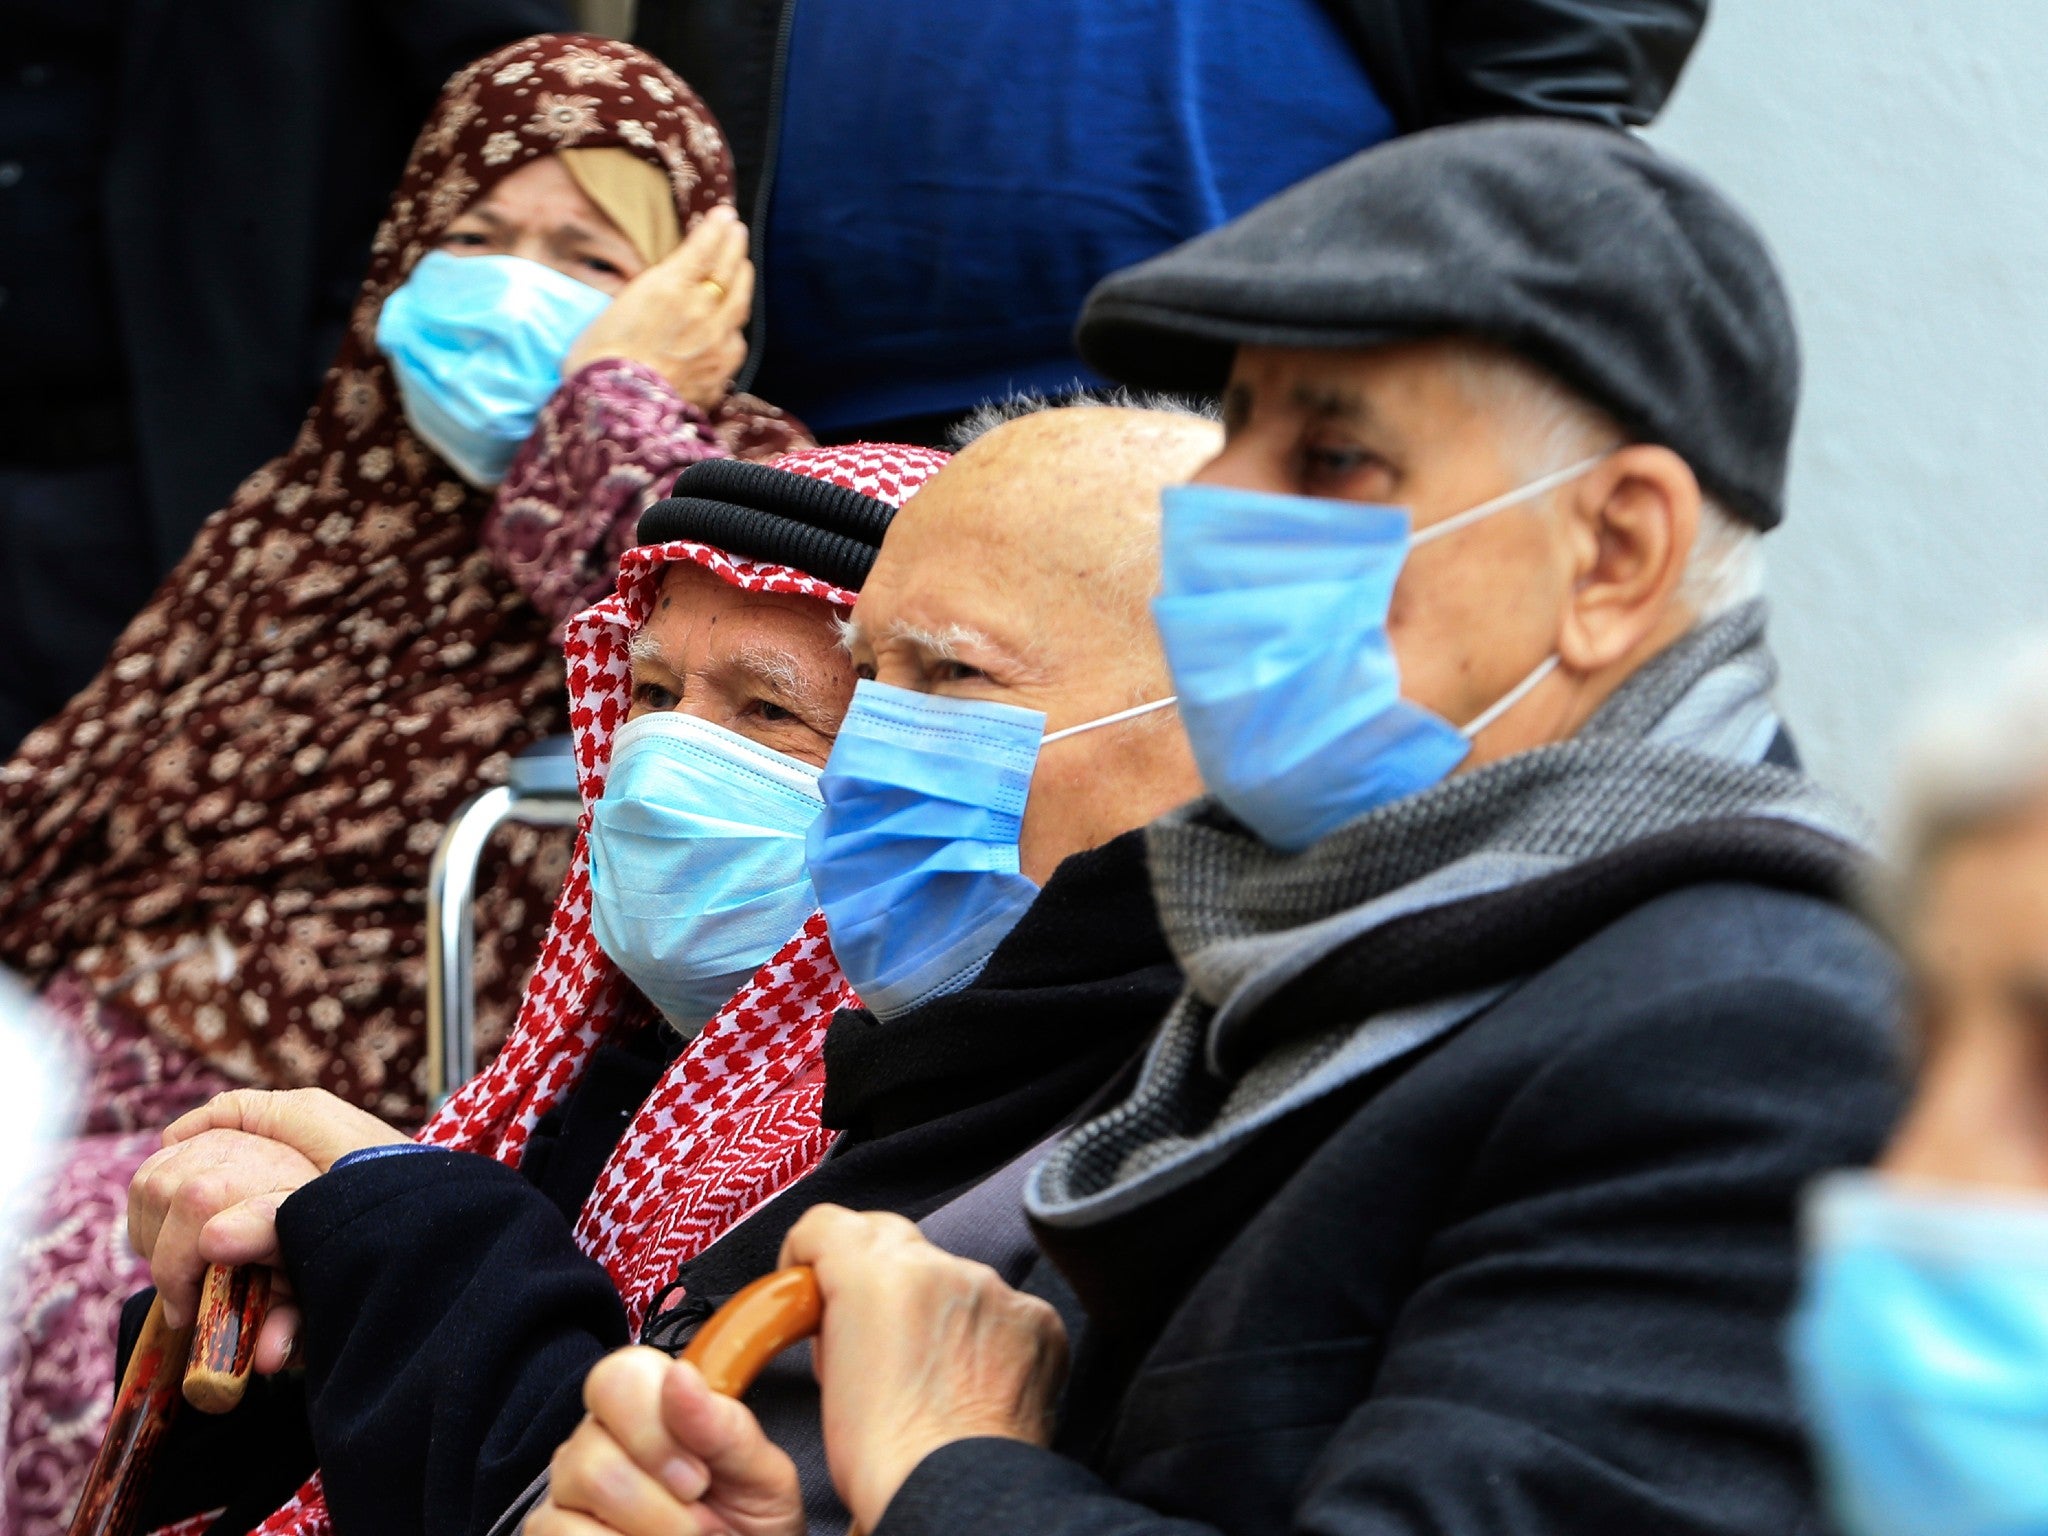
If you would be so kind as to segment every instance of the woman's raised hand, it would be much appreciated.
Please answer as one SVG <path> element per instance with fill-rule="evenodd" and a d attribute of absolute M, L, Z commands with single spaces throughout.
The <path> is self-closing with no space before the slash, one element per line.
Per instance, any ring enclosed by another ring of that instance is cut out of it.
<path fill-rule="evenodd" d="M 642 363 L 660 373 L 686 401 L 708 412 L 724 400 L 746 355 L 745 327 L 751 311 L 754 279 L 746 229 L 732 209 L 721 205 L 708 211 L 673 252 L 631 280 L 573 344 L 562 371 L 565 378 L 592 362 L 615 358 Z"/>

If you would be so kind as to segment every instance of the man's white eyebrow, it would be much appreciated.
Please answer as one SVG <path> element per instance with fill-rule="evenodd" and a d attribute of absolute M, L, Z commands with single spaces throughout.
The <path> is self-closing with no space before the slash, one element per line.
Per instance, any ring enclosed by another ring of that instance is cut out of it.
<path fill-rule="evenodd" d="M 976 649 L 1003 651 L 986 633 L 965 624 L 956 623 L 937 628 L 922 626 L 903 621 L 896 621 L 887 626 L 885 638 L 891 641 L 912 645 L 932 658 L 950 661 L 962 661 L 965 652 Z"/>
<path fill-rule="evenodd" d="M 804 699 L 816 693 L 816 681 L 809 677 L 800 663 L 787 651 L 770 644 L 743 643 L 733 646 L 724 659 L 724 666 L 747 674 L 779 689 L 789 698 Z"/>
<path fill-rule="evenodd" d="M 915 648 L 928 659 L 957 662 L 969 661 L 970 653 L 979 652 L 984 659 L 1001 658 L 1020 677 L 1037 677 L 1041 670 L 1032 651 L 1002 644 L 984 631 L 960 622 L 932 628 L 897 619 L 873 634 L 860 622 L 857 610 L 852 617 L 839 621 L 841 644 L 850 652 L 859 644 L 899 643 Z"/>
<path fill-rule="evenodd" d="M 661 644 L 648 629 L 644 628 L 633 633 L 628 642 L 629 659 L 634 662 L 649 661 L 673 669 Z"/>

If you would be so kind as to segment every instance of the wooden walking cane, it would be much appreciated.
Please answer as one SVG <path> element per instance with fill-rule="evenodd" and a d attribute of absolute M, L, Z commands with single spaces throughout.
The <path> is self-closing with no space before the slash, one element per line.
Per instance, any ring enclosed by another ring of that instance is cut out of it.
<path fill-rule="evenodd" d="M 153 1302 L 119 1388 L 113 1414 L 69 1530 L 69 1536 L 132 1536 L 157 1451 L 174 1417 L 181 1383 L 184 1397 L 203 1412 L 224 1413 L 240 1402 L 269 1298 L 269 1270 L 254 1265 L 231 1269 L 214 1265 L 207 1270 L 198 1313 L 191 1328 L 172 1330 L 164 1324 L 161 1298 Z M 714 1392 L 741 1397 L 765 1365 L 784 1349 L 816 1332 L 823 1311 L 815 1279 L 809 1267 L 793 1267 L 770 1274 L 744 1288 L 703 1325 L 682 1356 L 697 1366 Z"/>
<path fill-rule="evenodd" d="M 680 1356 L 697 1367 L 713 1391 L 736 1399 L 744 1394 L 765 1366 L 784 1349 L 818 1332 L 823 1306 L 813 1271 L 807 1266 L 794 1266 L 773 1272 L 745 1286 L 704 1323 Z"/>
<path fill-rule="evenodd" d="M 256 1340 L 269 1303 L 270 1273 L 266 1267 L 208 1267 L 194 1324 L 174 1331 L 165 1325 L 161 1297 L 152 1302 L 117 1393 L 113 1414 L 79 1500 L 68 1536 L 132 1536 L 158 1449 L 175 1416 L 180 1386 L 185 1399 L 205 1413 L 226 1413 L 240 1401 L 249 1376 Z"/>
<path fill-rule="evenodd" d="M 742 1397 L 763 1369 L 782 1350 L 817 1333 L 822 1317 L 822 1299 L 811 1267 L 793 1266 L 775 1271 L 741 1289 L 704 1323 L 680 1357 L 696 1365 L 713 1391 L 734 1398 Z M 857 1521 L 849 1526 L 848 1536 L 864 1536 Z"/>

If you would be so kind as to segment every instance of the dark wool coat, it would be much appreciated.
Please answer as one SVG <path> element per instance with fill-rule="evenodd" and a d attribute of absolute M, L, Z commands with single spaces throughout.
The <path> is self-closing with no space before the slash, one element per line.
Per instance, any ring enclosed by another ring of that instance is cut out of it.
<path fill-rule="evenodd" d="M 1039 1232 L 1052 1260 L 1027 1285 L 1088 1314 L 1056 1452 L 998 1439 L 959 1442 L 926 1458 L 900 1491 L 873 1536 L 1146 1536 L 1312 1532 L 1320 1536 L 1778 1536 L 1817 1529 L 1802 1441 L 1784 1379 L 1779 1333 L 1794 1283 L 1793 1204 L 1808 1179 L 1875 1154 L 1900 1098 L 1890 1039 L 1894 968 L 1874 934 L 1841 907 L 1814 895 L 1729 881 L 1688 885 L 1640 903 L 1546 964 L 1496 1004 L 1432 1046 L 1281 1122 L 1250 1147 L 1169 1196 L 1088 1229 Z"/>
<path fill-rule="evenodd" d="M 624 1309 L 603 1268 L 577 1248 L 570 1223 L 621 1131 L 666 1064 L 662 1050 L 646 1036 L 600 1049 L 569 1101 L 537 1129 L 520 1170 L 465 1152 L 375 1157 L 306 1184 L 279 1211 L 280 1235 L 303 1315 L 304 1382 L 256 1383 L 246 1406 L 222 1421 L 185 1414 L 161 1463 L 143 1527 L 229 1503 L 215 1536 L 243 1530 L 281 1504 L 318 1460 L 339 1530 L 390 1536 L 480 1536 L 544 1468 L 580 1419 L 582 1377 L 601 1356 L 629 1341 Z M 862 1012 L 840 1014 L 827 1034 L 825 1122 L 842 1133 L 822 1165 L 684 1266 L 672 1304 L 652 1311 L 646 1339 L 678 1348 L 715 1304 L 774 1266 L 783 1235 L 808 1206 L 828 1201 L 922 1218 L 1046 1138 L 1131 1061 L 1181 985 L 1151 905 L 1139 832 L 1063 862 L 974 986 L 885 1024 Z M 131 1341 L 147 1299 L 138 1296 L 127 1309 Z"/>

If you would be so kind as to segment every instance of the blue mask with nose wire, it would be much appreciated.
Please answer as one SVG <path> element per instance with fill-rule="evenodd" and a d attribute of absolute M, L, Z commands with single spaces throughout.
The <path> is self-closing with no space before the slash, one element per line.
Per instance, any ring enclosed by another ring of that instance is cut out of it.
<path fill-rule="evenodd" d="M 869 1009 L 886 1020 L 969 984 L 1036 897 L 1038 887 L 1020 872 L 1018 838 L 1040 747 L 1173 704 L 1170 697 L 1046 735 L 1044 713 L 1011 705 L 930 695 L 866 680 L 859 683 L 819 783 L 825 809 L 808 832 L 807 863 L 841 969 Z"/>
<path fill-rule="evenodd" d="M 817 769 L 709 722 L 671 710 L 629 720 L 615 735 L 606 787 L 592 809 L 589 837 L 593 935 L 600 947 L 682 1035 L 691 1038 L 817 909 L 803 863 L 804 833 L 818 812 Z"/>
<path fill-rule="evenodd" d="M 1594 456 L 1411 535 L 1410 514 L 1398 507 L 1192 484 L 1163 492 L 1162 589 L 1152 605 L 1197 766 L 1210 793 L 1270 846 L 1295 852 L 1377 807 L 1429 787 L 1445 778 L 1468 755 L 1472 738 L 1525 697 L 1557 664 L 1552 655 L 1480 715 L 1460 728 L 1402 697 L 1398 665 L 1386 627 L 1394 590 L 1409 551 L 1565 484 L 1602 462 Z"/>
<path fill-rule="evenodd" d="M 542 408 L 561 382 L 561 368 L 573 342 L 611 302 L 609 295 L 538 262 L 515 256 L 457 256 L 438 250 L 423 257 L 403 284 L 386 299 L 378 319 L 377 344 L 393 368 L 406 418 L 417 434 L 471 485 L 489 490 L 501 482 L 519 448 L 533 432 Z"/>
<path fill-rule="evenodd" d="M 1807 1265 L 1802 1297 L 1789 1330 L 1791 1361 L 1838 1522 L 1846 1536 L 2029 1536 L 2048 1531 L 2048 1199 L 1917 1188 L 1873 1174 L 1839 1174 L 1817 1185 L 1806 1207 Z"/>

